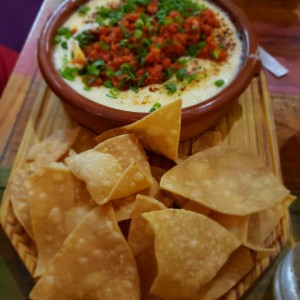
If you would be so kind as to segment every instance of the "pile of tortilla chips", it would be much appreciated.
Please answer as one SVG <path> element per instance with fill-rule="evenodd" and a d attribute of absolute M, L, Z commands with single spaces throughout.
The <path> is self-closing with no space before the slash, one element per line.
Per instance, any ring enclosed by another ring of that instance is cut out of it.
<path fill-rule="evenodd" d="M 222 146 L 208 147 L 201 145 L 201 150 L 178 162 L 178 149 L 180 132 L 181 104 L 179 100 L 163 107 L 134 124 L 106 132 L 97 137 L 92 133 L 82 128 L 63 130 L 57 132 L 32 148 L 28 155 L 28 169 L 14 172 L 8 190 L 15 215 L 37 247 L 37 266 L 33 276 L 38 280 L 29 298 L 46 300 L 55 299 L 127 299 L 217 299 L 234 287 L 253 267 L 259 256 L 272 254 L 273 249 L 267 248 L 265 242 L 293 200 L 288 191 L 270 171 L 252 154 L 242 149 Z M 178 164 L 167 170 L 150 165 L 148 157 L 150 151 L 162 155 Z"/>

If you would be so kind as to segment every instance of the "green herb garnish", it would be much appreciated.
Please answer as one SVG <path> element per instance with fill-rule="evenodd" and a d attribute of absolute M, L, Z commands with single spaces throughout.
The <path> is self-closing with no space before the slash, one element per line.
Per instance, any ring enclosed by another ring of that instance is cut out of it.
<path fill-rule="evenodd" d="M 176 84 L 174 83 L 169 83 L 165 85 L 165 87 L 170 95 L 176 92 L 177 88 Z"/>
<path fill-rule="evenodd" d="M 215 84 L 218 88 L 219 87 L 223 86 L 225 82 L 223 81 L 225 80 L 221 79 L 216 81 L 215 80 Z"/>
<path fill-rule="evenodd" d="M 90 7 L 86 5 L 81 5 L 78 10 L 79 15 L 83 17 L 84 15 L 85 17 L 87 13 L 90 9 Z"/>
<path fill-rule="evenodd" d="M 110 49 L 110 45 L 102 41 L 99 41 L 99 44 L 102 49 L 106 51 L 108 51 Z"/>
<path fill-rule="evenodd" d="M 161 108 L 161 104 L 160 103 L 157 103 L 153 104 L 153 105 L 150 110 L 150 112 L 153 112 L 160 108 Z"/>
<path fill-rule="evenodd" d="M 181 68 L 177 71 L 176 76 L 177 80 L 182 81 L 186 75 L 187 73 L 186 69 L 182 68 Z"/>
<path fill-rule="evenodd" d="M 106 95 L 109 97 L 113 98 L 117 98 L 120 93 L 120 90 L 117 88 L 114 87 L 110 89 L 108 94 Z"/>
<path fill-rule="evenodd" d="M 68 79 L 66 80 L 74 81 L 76 76 L 78 73 L 78 69 L 74 67 L 67 67 L 62 70 L 59 70 L 60 73 L 63 78 Z"/>

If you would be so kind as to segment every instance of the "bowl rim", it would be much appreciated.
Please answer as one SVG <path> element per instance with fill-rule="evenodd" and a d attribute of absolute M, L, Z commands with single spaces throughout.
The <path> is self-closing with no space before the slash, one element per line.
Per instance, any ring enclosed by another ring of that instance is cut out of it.
<path fill-rule="evenodd" d="M 114 108 L 97 103 L 79 94 L 68 85 L 54 67 L 52 56 L 52 51 L 53 47 L 52 42 L 58 28 L 67 20 L 68 16 L 83 4 L 89 2 L 89 0 L 67 0 L 62 3 L 49 17 L 42 31 L 38 41 L 38 64 L 41 72 L 45 80 L 53 91 L 61 100 L 66 101 L 69 105 L 73 105 L 89 113 L 106 118 L 130 123 L 138 120 L 146 116 L 149 112 L 133 112 Z M 239 30 L 243 35 L 245 40 L 246 54 L 239 71 L 231 83 L 216 95 L 204 101 L 188 107 L 182 108 L 182 123 L 186 122 L 198 117 L 202 112 L 208 113 L 227 105 L 236 99 L 245 89 L 253 77 L 258 74 L 261 66 L 258 54 L 258 43 L 250 22 L 244 12 L 235 4 L 229 0 L 205 0 L 219 7 L 226 12 L 235 26 L 240 25 L 243 30 Z"/>

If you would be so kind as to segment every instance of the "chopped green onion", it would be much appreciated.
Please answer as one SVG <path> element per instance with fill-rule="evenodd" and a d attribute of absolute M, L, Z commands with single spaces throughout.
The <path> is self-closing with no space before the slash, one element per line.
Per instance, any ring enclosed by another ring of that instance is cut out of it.
<path fill-rule="evenodd" d="M 109 25 L 112 26 L 116 25 L 118 21 L 116 18 L 111 18 L 109 21 Z"/>
<path fill-rule="evenodd" d="M 78 10 L 79 15 L 81 16 L 85 16 L 90 9 L 90 7 L 86 5 L 81 5 Z"/>
<path fill-rule="evenodd" d="M 165 68 L 164 75 L 164 80 L 166 80 L 170 79 L 173 75 L 174 72 L 173 71 L 171 68 L 167 68 L 166 70 Z"/>
<path fill-rule="evenodd" d="M 128 40 L 126 39 L 124 39 L 120 41 L 120 46 L 124 48 L 128 48 L 129 46 Z"/>
<path fill-rule="evenodd" d="M 219 87 L 223 86 L 225 82 L 223 81 L 225 80 L 221 79 L 216 81 L 215 80 L 215 84 L 218 88 Z"/>
<path fill-rule="evenodd" d="M 91 87 L 86 86 L 85 85 L 83 89 L 86 91 L 90 91 L 91 89 Z"/>
<path fill-rule="evenodd" d="M 113 82 L 109 80 L 105 80 L 104 82 L 104 86 L 108 88 L 112 88 L 113 87 L 112 83 Z"/>
<path fill-rule="evenodd" d="M 108 51 L 110 49 L 110 45 L 102 41 L 99 41 L 99 44 L 102 49 L 106 51 Z"/>
<path fill-rule="evenodd" d="M 190 59 L 186 58 L 181 58 L 177 61 L 182 65 L 183 65 L 187 63 Z"/>
<path fill-rule="evenodd" d="M 206 43 L 205 41 L 200 41 L 202 42 L 199 42 L 198 46 L 199 50 L 202 50 L 204 47 L 205 49 Z"/>
<path fill-rule="evenodd" d="M 112 98 L 117 98 L 120 93 L 120 90 L 117 88 L 114 87 L 109 90 L 109 94 L 106 95 Z"/>
<path fill-rule="evenodd" d="M 67 39 L 68 39 L 72 36 L 70 28 L 66 27 L 62 27 L 57 30 L 57 35 L 62 36 L 63 36 Z"/>
<path fill-rule="evenodd" d="M 188 74 L 190 75 L 186 76 L 182 82 L 183 86 L 187 86 L 188 84 L 194 80 L 195 80 L 196 76 L 195 74 Z"/>
<path fill-rule="evenodd" d="M 59 43 L 60 45 L 61 40 L 62 39 L 58 36 L 55 36 L 54 40 L 54 44 L 58 45 Z"/>
<path fill-rule="evenodd" d="M 134 37 L 138 39 L 140 39 L 142 37 L 143 33 L 143 31 L 139 29 L 137 29 L 134 34 Z"/>
<path fill-rule="evenodd" d="M 124 71 L 131 71 L 132 69 L 132 65 L 129 63 L 123 63 L 120 67 L 121 70 Z"/>
<path fill-rule="evenodd" d="M 86 66 L 86 70 L 87 74 L 95 76 L 99 76 L 100 75 L 100 71 L 101 67 L 103 67 L 105 65 L 104 61 L 100 60 L 99 60 L 95 61 L 95 62 L 91 64 L 87 64 Z M 100 66 L 100 70 L 99 68 Z"/>
<path fill-rule="evenodd" d="M 128 2 L 124 4 L 122 9 L 123 9 L 125 13 L 129 13 L 133 12 L 136 8 L 136 4 L 132 1 L 128 1 Z"/>
<path fill-rule="evenodd" d="M 130 36 L 130 34 L 127 30 L 124 25 L 120 23 L 119 26 L 121 28 L 123 35 L 125 38 L 129 38 Z M 124 41 L 123 39 L 121 42 Z"/>
<path fill-rule="evenodd" d="M 173 23 L 174 21 L 171 19 L 165 19 L 164 21 L 164 25 L 168 25 Z"/>
<path fill-rule="evenodd" d="M 76 35 L 76 36 L 73 38 L 79 42 L 79 46 L 82 48 L 87 45 L 89 45 L 95 42 L 96 41 L 95 37 L 89 34 L 88 30 L 86 30 L 82 32 Z"/>
<path fill-rule="evenodd" d="M 101 26 L 104 25 L 104 20 L 101 16 L 97 16 L 96 18 L 96 22 Z"/>
<path fill-rule="evenodd" d="M 105 73 L 108 77 L 112 77 L 114 75 L 114 71 L 111 69 L 107 69 L 106 68 Z"/>
<path fill-rule="evenodd" d="M 149 73 L 147 72 L 143 74 L 137 85 L 138 89 L 141 85 L 142 87 L 142 85 L 147 77 L 149 76 Z"/>
<path fill-rule="evenodd" d="M 70 81 L 74 81 L 76 76 L 78 73 L 78 69 L 74 67 L 66 67 L 65 69 L 61 70 L 59 70 L 60 73 L 62 77 Z"/>
<path fill-rule="evenodd" d="M 150 0 L 135 0 L 135 2 L 136 4 L 147 5 L 149 4 Z"/>
<path fill-rule="evenodd" d="M 135 23 L 136 28 L 141 29 L 144 27 L 144 21 L 141 19 L 137 19 Z"/>
<path fill-rule="evenodd" d="M 220 51 L 216 49 L 211 53 L 211 57 L 217 59 L 219 59 L 220 53 Z"/>
<path fill-rule="evenodd" d="M 106 7 L 103 6 L 99 8 L 98 11 L 99 15 L 104 18 L 107 18 L 111 12 L 111 9 L 110 9 Z"/>
<path fill-rule="evenodd" d="M 177 88 L 176 84 L 174 83 L 169 83 L 165 85 L 165 87 L 170 95 L 176 92 Z"/>
<path fill-rule="evenodd" d="M 153 105 L 150 110 L 150 112 L 153 112 L 160 108 L 161 108 L 161 104 L 160 103 L 157 103 L 153 104 Z"/>
<path fill-rule="evenodd" d="M 177 71 L 176 76 L 177 80 L 182 81 L 186 75 L 187 73 L 186 69 L 182 68 L 181 68 Z"/>
<path fill-rule="evenodd" d="M 65 41 L 61 43 L 61 47 L 64 49 L 68 49 L 68 46 L 66 41 Z"/>

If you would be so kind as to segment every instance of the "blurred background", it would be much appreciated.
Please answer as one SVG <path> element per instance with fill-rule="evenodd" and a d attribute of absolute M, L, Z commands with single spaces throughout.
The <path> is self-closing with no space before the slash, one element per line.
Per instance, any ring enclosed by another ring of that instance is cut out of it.
<path fill-rule="evenodd" d="M 41 5 L 44 0 L 0 0 L 0 97 L 9 77 L 10 74 L 22 49 L 28 34 L 30 30 Z"/>

